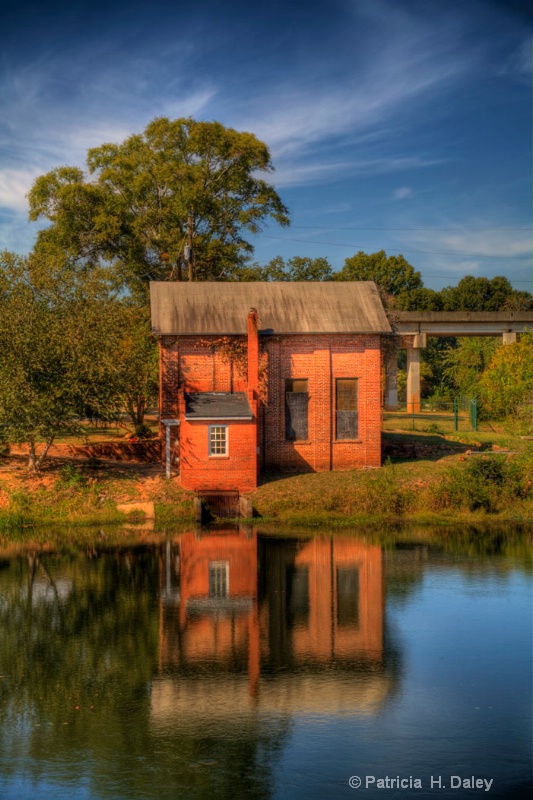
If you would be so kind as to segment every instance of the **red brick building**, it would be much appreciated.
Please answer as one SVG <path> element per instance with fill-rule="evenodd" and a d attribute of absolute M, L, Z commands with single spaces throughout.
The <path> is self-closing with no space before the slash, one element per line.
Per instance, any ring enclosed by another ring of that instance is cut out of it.
<path fill-rule="evenodd" d="M 322 471 L 379 466 L 381 462 L 380 407 L 381 335 L 392 332 L 376 288 L 372 282 L 230 283 L 158 283 L 151 283 L 152 330 L 160 341 L 160 421 L 173 420 L 172 445 L 183 488 L 199 491 L 235 491 L 243 494 L 256 488 L 259 471 Z"/>

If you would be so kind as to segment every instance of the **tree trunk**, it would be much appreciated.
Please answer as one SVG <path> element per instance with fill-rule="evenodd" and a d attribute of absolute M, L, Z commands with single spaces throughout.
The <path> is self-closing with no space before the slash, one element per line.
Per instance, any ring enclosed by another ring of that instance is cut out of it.
<path fill-rule="evenodd" d="M 28 469 L 29 473 L 33 475 L 37 474 L 36 452 L 35 449 L 35 441 L 30 438 L 29 443 Z"/>
<path fill-rule="evenodd" d="M 53 442 L 56 436 L 51 435 L 46 443 L 43 451 L 37 462 L 37 471 L 39 472 L 44 461 Z"/>
<path fill-rule="evenodd" d="M 136 435 L 144 435 L 144 419 L 147 407 L 147 405 L 144 398 L 139 397 L 135 399 L 130 399 L 127 404 L 128 413 L 132 421 Z"/>

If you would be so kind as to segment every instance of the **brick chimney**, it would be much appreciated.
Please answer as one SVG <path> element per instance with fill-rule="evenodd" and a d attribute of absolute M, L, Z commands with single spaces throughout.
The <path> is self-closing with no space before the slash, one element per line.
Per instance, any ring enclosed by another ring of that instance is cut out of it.
<path fill-rule="evenodd" d="M 258 314 L 256 309 L 252 308 L 248 315 L 248 336 L 247 341 L 248 357 L 247 390 L 253 392 L 253 397 L 257 399 L 259 387 L 259 345 L 258 322 Z"/>

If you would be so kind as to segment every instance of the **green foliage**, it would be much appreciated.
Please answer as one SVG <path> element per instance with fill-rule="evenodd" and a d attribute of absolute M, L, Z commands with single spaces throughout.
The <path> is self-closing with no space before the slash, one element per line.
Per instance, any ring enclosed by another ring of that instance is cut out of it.
<path fill-rule="evenodd" d="M 395 307 L 399 310 L 408 311 L 438 311 L 442 310 L 442 301 L 440 293 L 431 289 L 424 287 L 410 289 L 410 291 L 401 293 L 395 303 Z"/>
<path fill-rule="evenodd" d="M 79 489 L 87 487 L 87 478 L 73 465 L 67 465 L 61 468 L 58 480 L 56 482 L 56 488 L 72 488 Z"/>
<path fill-rule="evenodd" d="M 512 495 L 521 498 L 526 499 L 533 496 L 533 443 L 530 443 L 524 451 L 515 456 L 507 463 L 506 484 L 507 491 L 510 491 Z"/>
<path fill-rule="evenodd" d="M 518 405 L 514 414 L 506 420 L 506 428 L 513 434 L 523 436 L 533 436 L 533 391 L 525 400 Z"/>
<path fill-rule="evenodd" d="M 246 270 L 243 274 L 244 280 L 271 281 L 328 281 L 333 279 L 332 269 L 327 259 L 322 257 L 315 258 L 295 256 L 285 261 L 281 256 L 277 256 L 264 266 L 254 265 Z"/>
<path fill-rule="evenodd" d="M 0 458 L 9 455 L 10 451 L 10 447 L 9 443 L 7 439 L 7 434 L 6 430 L 4 426 L 0 425 Z"/>
<path fill-rule="evenodd" d="M 114 369 L 110 341 L 116 334 L 113 318 L 115 302 L 109 293 L 109 285 L 96 273 L 80 278 L 62 264 L 51 264 L 33 257 L 26 260 L 5 252 L 0 257 L 0 423 L 5 439 L 16 442 L 26 442 L 29 447 L 29 467 L 33 471 L 38 469 L 56 435 L 75 432 L 79 429 L 78 416 L 90 407 L 103 415 L 115 404 Z M 36 441 L 45 441 L 45 449 L 38 460 L 36 454 Z"/>
<path fill-rule="evenodd" d="M 159 381 L 159 356 L 157 342 L 150 332 L 149 310 L 125 300 L 115 308 L 118 337 L 113 357 L 116 369 L 116 380 L 117 404 L 125 409 L 133 422 L 135 435 L 140 438 L 145 438 L 152 433 L 143 421 L 149 406 L 157 400 Z"/>
<path fill-rule="evenodd" d="M 440 360 L 443 376 L 446 382 L 452 389 L 454 395 L 461 395 L 473 398 L 480 396 L 479 382 L 481 375 L 493 358 L 497 345 L 495 337 L 458 337 L 456 346 L 450 346 L 444 351 Z"/>
<path fill-rule="evenodd" d="M 445 372 L 444 361 L 449 351 L 454 349 L 457 339 L 450 337 L 428 337 L 426 347 L 421 350 L 421 385 L 422 397 L 436 401 L 452 403 L 457 394 L 457 390 Z"/>
<path fill-rule="evenodd" d="M 59 167 L 37 179 L 29 194 L 31 220 L 46 218 L 53 224 L 39 233 L 38 248 L 59 247 L 72 258 L 93 265 L 103 261 L 114 265 L 120 277 L 133 292 L 145 298 L 148 280 L 165 280 L 179 276 L 190 218 L 196 280 L 231 279 L 237 274 L 245 258 L 254 249 L 242 234 L 259 232 L 263 221 L 270 218 L 282 225 L 289 225 L 287 210 L 271 185 L 258 177 L 258 173 L 271 173 L 273 169 L 268 148 L 252 134 L 227 128 L 216 122 L 199 122 L 190 118 L 173 120 L 158 117 L 150 123 L 142 134 L 131 136 L 120 144 L 104 144 L 88 152 L 87 162 L 90 178 L 74 167 Z"/>
<path fill-rule="evenodd" d="M 485 412 L 494 418 L 499 419 L 516 415 L 520 406 L 531 404 L 533 395 L 533 331 L 529 331 L 522 334 L 518 342 L 497 347 L 494 356 L 485 372 L 480 379 L 481 396 Z"/>
<path fill-rule="evenodd" d="M 408 303 L 408 295 L 415 290 L 421 290 L 424 286 L 420 275 L 406 260 L 402 255 L 387 257 L 386 252 L 382 250 L 368 255 L 360 250 L 353 256 L 346 259 L 342 269 L 335 276 L 335 280 L 364 281 L 374 281 L 386 295 L 391 296 L 396 300 L 395 306 L 401 308 Z"/>
<path fill-rule="evenodd" d="M 511 459 L 504 455 L 492 455 L 471 457 L 463 469 L 455 467 L 450 469 L 440 484 L 432 487 L 431 493 L 433 510 L 438 511 L 449 508 L 466 509 L 472 512 L 482 510 L 488 513 L 495 513 L 517 499 L 527 499 L 533 496 L 532 470 L 533 466 L 533 448 L 529 448 L 525 453 Z"/>
<path fill-rule="evenodd" d="M 479 311 L 520 310 L 533 309 L 533 297 L 526 292 L 518 292 L 514 290 L 506 277 L 500 276 L 489 279 L 484 277 L 464 276 L 455 287 L 450 286 L 443 288 L 440 292 L 443 310 L 448 311 L 462 310 Z"/>

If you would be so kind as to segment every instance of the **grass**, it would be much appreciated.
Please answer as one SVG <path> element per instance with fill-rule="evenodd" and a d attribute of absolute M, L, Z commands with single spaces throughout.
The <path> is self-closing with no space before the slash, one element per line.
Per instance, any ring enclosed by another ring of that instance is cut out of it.
<path fill-rule="evenodd" d="M 505 521 L 533 526 L 533 444 L 505 434 L 496 436 L 485 434 L 473 442 L 468 435 L 453 437 L 459 447 L 456 453 L 425 459 L 397 459 L 386 464 L 379 470 L 309 474 L 289 477 L 270 476 L 256 492 L 253 504 L 262 518 L 292 525 L 322 526 L 327 523 L 336 526 L 382 522 L 393 523 L 406 521 L 427 525 L 450 525 L 467 521 L 478 523 Z M 418 444 L 429 440 L 432 447 L 448 448 L 450 437 L 444 439 L 430 435 L 413 434 L 406 438 Z M 471 456 L 468 449 L 474 446 L 484 448 L 486 454 Z M 514 454 L 510 459 L 494 448 L 508 447 Z"/>
<path fill-rule="evenodd" d="M 255 494 L 254 505 L 263 522 L 295 526 L 318 527 L 330 526 L 337 527 L 372 524 L 414 524 L 438 527 L 462 523 L 485 524 L 489 522 L 509 522 L 533 525 L 533 496 L 528 499 L 512 498 L 496 507 L 481 505 L 471 509 L 467 498 L 459 496 L 457 503 L 437 501 L 431 492 L 443 484 L 448 471 L 443 468 L 441 481 L 435 474 L 428 481 L 425 462 L 422 470 L 406 464 L 383 467 L 378 476 L 357 472 L 316 474 L 283 478 L 260 487 Z"/>
<path fill-rule="evenodd" d="M 432 432 L 389 434 L 388 439 L 431 447 L 432 457 L 395 459 L 378 470 L 356 470 L 288 476 L 266 475 L 253 496 L 254 507 L 263 524 L 277 526 L 334 528 L 382 524 L 391 525 L 405 523 L 444 527 L 459 523 L 511 522 L 533 525 L 533 455 L 533 444 L 500 430 L 448 434 L 445 438 Z M 21 529 L 47 528 L 51 526 L 82 526 L 144 523 L 143 515 L 127 515 L 118 511 L 117 505 L 133 502 L 154 502 L 156 529 L 170 528 L 178 524 L 195 524 L 192 494 L 182 491 L 177 480 L 166 481 L 160 464 L 131 464 L 52 458 L 39 478 L 29 478 L 22 455 L 0 460 L 0 531 L 13 537 Z M 507 460 L 494 448 L 507 448 L 517 454 Z M 492 455 L 468 456 L 469 448 L 481 449 Z M 479 461 L 490 462 L 492 466 L 474 466 Z M 501 470 L 493 466 L 500 460 Z"/>
<path fill-rule="evenodd" d="M 40 477 L 34 478 L 28 476 L 19 459 L 5 459 L 3 468 L 0 472 L 0 529 L 6 531 L 24 527 L 38 527 L 54 525 L 104 525 L 143 522 L 144 516 L 119 512 L 116 505 L 134 502 L 154 501 L 156 520 L 165 523 L 169 521 L 194 520 L 193 502 L 189 494 L 181 490 L 176 481 L 168 481 L 163 477 L 160 465 L 100 463 L 98 467 L 91 466 L 91 462 L 67 462 L 63 459 L 51 459 Z"/>

